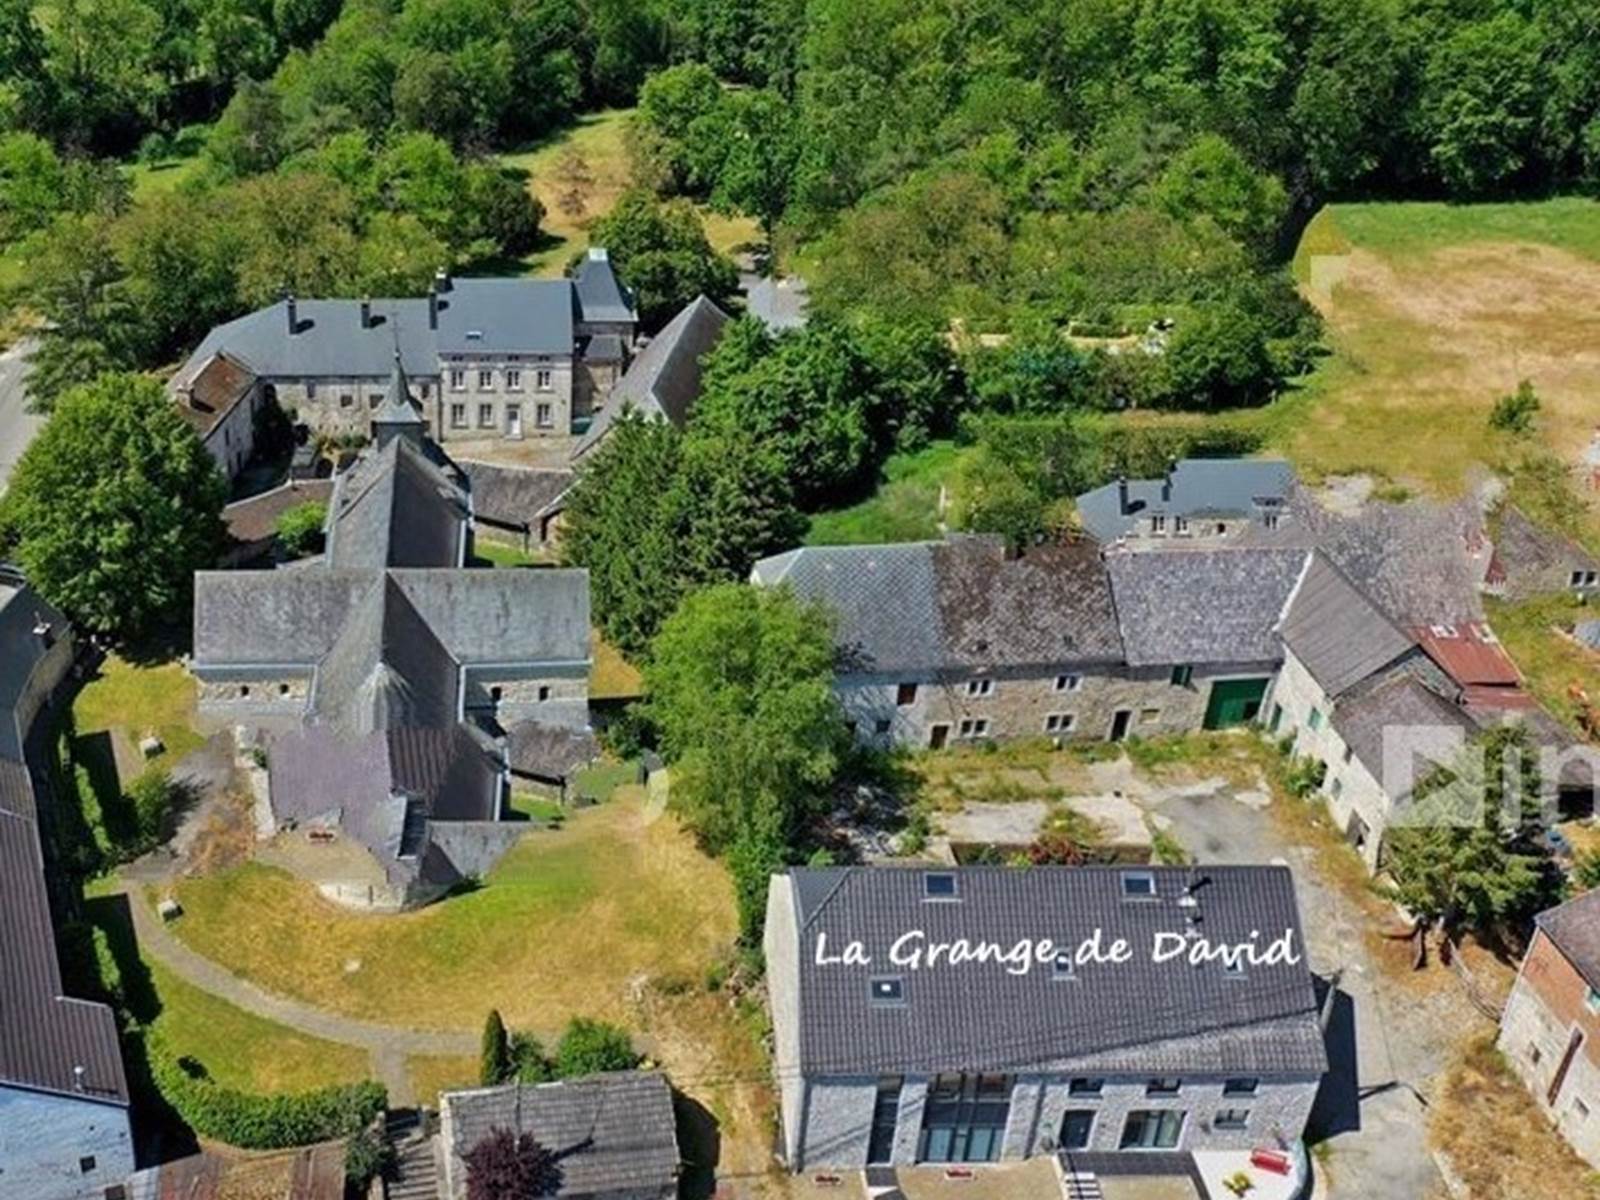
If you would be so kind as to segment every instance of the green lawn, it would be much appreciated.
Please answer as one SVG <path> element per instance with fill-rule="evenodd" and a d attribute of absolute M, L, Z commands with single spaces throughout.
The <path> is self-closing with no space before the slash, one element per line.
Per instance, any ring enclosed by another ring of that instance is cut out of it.
<path fill-rule="evenodd" d="M 1600 704 L 1600 655 L 1582 648 L 1556 631 L 1570 628 L 1576 621 L 1594 618 L 1594 608 L 1576 603 L 1571 597 L 1563 593 L 1512 604 L 1490 599 L 1486 605 L 1491 627 L 1521 671 L 1527 687 L 1546 709 L 1575 729 L 1577 706 L 1568 695 L 1568 688 L 1575 684 L 1585 690 L 1593 703 Z"/>
<path fill-rule="evenodd" d="M 1330 207 L 1338 226 L 1349 242 L 1389 257 L 1407 258 L 1473 242 L 1531 242 L 1555 247 L 1600 261 L 1600 207 L 1592 198 L 1570 197 L 1551 200 L 1474 204 L 1414 202 L 1341 203 Z"/>
<path fill-rule="evenodd" d="M 512 544 L 479 537 L 473 541 L 473 554 L 478 561 L 475 565 L 503 568 L 531 567 L 541 565 L 548 561 L 535 556 Z"/>
<path fill-rule="evenodd" d="M 940 486 L 948 481 L 968 449 L 950 441 L 937 441 L 914 453 L 894 455 L 884 464 L 880 486 L 870 498 L 849 507 L 813 515 L 804 541 L 809 545 L 854 544 L 935 539 L 940 536 L 939 521 Z"/>
<path fill-rule="evenodd" d="M 646 809 L 641 789 L 629 788 L 606 804 L 577 811 L 559 829 L 525 836 L 476 889 L 411 913 L 377 917 L 345 911 L 322 899 L 312 886 L 275 869 L 253 864 L 215 875 L 181 879 L 176 893 L 185 911 L 173 932 L 197 950 L 265 988 L 350 1015 L 428 1028 L 479 1029 L 489 1007 L 499 1007 L 508 1024 L 549 1036 L 576 1014 L 629 1022 L 631 993 L 639 977 L 698 978 L 731 943 L 735 929 L 731 887 L 722 868 L 702 854 L 674 820 Z"/>
<path fill-rule="evenodd" d="M 194 177 L 200 168 L 201 160 L 199 156 L 169 159 L 153 163 L 133 163 L 124 168 L 131 187 L 132 195 L 135 202 L 146 198 L 175 190 L 188 180 Z"/>
<path fill-rule="evenodd" d="M 164 751 L 150 760 L 150 766 L 169 766 L 205 741 L 194 729 L 196 690 L 195 681 L 178 662 L 139 666 L 113 654 L 104 661 L 96 678 L 81 690 L 73 704 L 74 731 L 80 740 L 98 733 L 110 733 L 124 740 L 127 748 L 135 752 L 144 734 L 153 733 L 164 743 Z"/>

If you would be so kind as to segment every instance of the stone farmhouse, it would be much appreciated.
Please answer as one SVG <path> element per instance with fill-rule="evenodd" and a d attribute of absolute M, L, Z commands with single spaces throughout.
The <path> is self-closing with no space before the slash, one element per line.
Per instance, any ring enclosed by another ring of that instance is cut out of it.
<path fill-rule="evenodd" d="M 11 569 L 0 566 L 0 1195 L 38 1200 L 72 1200 L 109 1195 L 135 1168 L 128 1085 L 120 1053 L 115 1015 L 109 1007 L 67 996 L 63 985 L 44 863 L 39 817 L 49 803 L 49 768 L 35 753 L 46 728 L 36 725 L 74 663 L 74 644 L 68 624 Z"/>
<path fill-rule="evenodd" d="M 192 670 L 199 683 L 199 715 L 214 725 L 240 727 L 263 749 L 272 824 L 329 848 L 329 867 L 318 878 L 326 895 L 351 905 L 388 910 L 426 901 L 488 868 L 515 838 L 517 827 L 501 823 L 508 786 L 507 737 L 523 722 L 586 731 L 590 624 L 587 574 L 579 570 L 503 571 L 471 569 L 473 498 L 458 470 L 425 437 L 423 416 L 416 404 L 387 404 L 374 415 L 376 445 L 334 480 L 323 556 L 279 569 L 197 572 Z M 389 395 L 408 395 L 406 375 L 397 363 Z M 331 844 L 342 838 L 359 851 L 336 856 Z"/>
<path fill-rule="evenodd" d="M 791 1171 L 991 1162 L 1054 1154 L 1067 1178 L 1129 1172 L 1216 1178 L 1247 1163 L 1252 1148 L 1281 1152 L 1292 1161 L 1328 1063 L 1290 872 L 1282 866 L 948 868 L 880 867 L 792 868 L 770 880 L 765 941 L 781 1114 L 780 1154 Z M 1259 956 L 1194 961 L 1172 945 L 1258 946 Z M 1289 954 L 1265 953 L 1279 939 Z"/>
<path fill-rule="evenodd" d="M 1538 1104 L 1577 1153 L 1593 1166 L 1600 1167 L 1600 1125 L 1590 1113 L 1600 1108 L 1600 891 L 1590 891 L 1537 916 L 1533 938 L 1501 1018 L 1498 1046 L 1509 1066 L 1520 1076 Z"/>
<path fill-rule="evenodd" d="M 1163 539 L 1221 540 L 1258 526 L 1269 531 L 1277 529 L 1289 504 L 1296 477 L 1288 464 L 1280 460 L 1188 459 L 1173 463 L 1163 478 L 1131 481 L 1123 478 L 1079 496 L 1076 504 L 1085 529 L 1099 541 Z"/>
<path fill-rule="evenodd" d="M 438 440 L 567 436 L 583 428 L 599 409 L 627 365 L 637 335 L 637 313 L 602 248 L 593 248 L 570 280 L 454 278 L 441 270 L 427 297 L 348 300 L 303 299 L 291 296 L 213 329 L 172 379 L 171 390 L 220 466 L 232 476 L 251 455 L 255 413 L 274 401 L 318 433 L 366 435 L 371 415 L 390 398 L 390 363 L 397 352 L 415 390 L 428 436 Z"/>

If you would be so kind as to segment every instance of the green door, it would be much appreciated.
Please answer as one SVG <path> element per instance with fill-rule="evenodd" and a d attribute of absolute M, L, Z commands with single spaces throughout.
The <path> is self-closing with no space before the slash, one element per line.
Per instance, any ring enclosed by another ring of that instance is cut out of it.
<path fill-rule="evenodd" d="M 1269 682 L 1268 678 L 1224 680 L 1213 683 L 1204 720 L 1204 729 L 1218 729 L 1246 723 L 1255 719 L 1259 712 L 1264 694 Z"/>

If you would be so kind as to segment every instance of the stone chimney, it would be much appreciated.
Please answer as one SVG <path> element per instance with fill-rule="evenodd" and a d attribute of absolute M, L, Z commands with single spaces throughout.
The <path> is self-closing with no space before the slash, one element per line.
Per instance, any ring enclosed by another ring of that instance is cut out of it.
<path fill-rule="evenodd" d="M 292 335 L 298 331 L 297 306 L 295 294 L 291 291 L 285 293 L 286 315 L 288 332 Z"/>
<path fill-rule="evenodd" d="M 1129 501 L 1128 482 L 1125 474 L 1119 474 L 1117 478 L 1119 509 L 1120 515 L 1126 515 L 1130 512 Z"/>
<path fill-rule="evenodd" d="M 436 291 L 430 290 L 428 297 L 428 316 L 429 328 L 435 331 L 438 327 L 439 298 Z"/>
<path fill-rule="evenodd" d="M 364 330 L 370 328 L 372 324 L 371 315 L 371 302 L 370 297 L 363 297 L 360 302 L 360 327 Z"/>
<path fill-rule="evenodd" d="M 436 270 L 433 289 L 436 294 L 444 294 L 452 290 L 453 282 L 448 270 L 442 266 Z"/>

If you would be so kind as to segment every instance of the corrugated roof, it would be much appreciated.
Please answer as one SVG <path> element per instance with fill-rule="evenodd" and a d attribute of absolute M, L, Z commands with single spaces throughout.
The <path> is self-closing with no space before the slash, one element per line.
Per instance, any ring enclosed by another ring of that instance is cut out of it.
<path fill-rule="evenodd" d="M 1383 669 L 1413 649 L 1415 643 L 1372 604 L 1323 554 L 1313 554 L 1287 608 L 1281 631 L 1286 644 L 1330 698 L 1336 698 L 1347 689 Z"/>
<path fill-rule="evenodd" d="M 1069 1063 L 1102 1069 L 1320 1073 L 1326 1061 L 1290 872 L 1272 866 L 1209 866 L 1194 868 L 1138 868 L 1153 880 L 1153 899 L 1125 899 L 1120 868 L 1079 867 L 991 868 L 793 868 L 773 885 L 793 885 L 796 914 L 800 1071 L 809 1076 L 902 1072 L 1055 1070 Z M 1190 933 L 1194 913 L 1213 943 L 1268 942 L 1289 932 L 1299 963 L 1251 966 L 1234 976 L 1217 963 L 1153 962 L 1156 935 Z M 948 949 L 935 965 L 926 961 L 930 946 L 995 944 L 1002 954 L 1043 939 L 1075 951 L 1100 929 L 1103 949 L 1124 938 L 1131 952 L 1128 962 L 1078 962 L 1068 979 L 1037 958 L 1025 972 L 995 958 L 952 965 Z M 932 873 L 956 877 L 955 899 L 929 901 L 924 878 Z M 884 976 L 900 979 L 900 1002 L 874 1001 L 870 981 Z M 819 955 L 839 956 L 851 942 L 860 942 L 868 964 L 818 963 Z M 1198 908 L 1177 903 L 1191 885 Z M 924 951 L 917 967 L 906 961 L 911 948 Z"/>
<path fill-rule="evenodd" d="M 1457 625 L 1415 627 L 1410 631 L 1422 649 L 1457 683 L 1463 686 L 1516 687 L 1521 683 L 1521 673 L 1485 623 L 1468 622 Z"/>
<path fill-rule="evenodd" d="M 1077 497 L 1077 507 L 1085 528 L 1102 542 L 1115 540 L 1155 513 L 1194 519 L 1248 516 L 1283 505 L 1294 482 L 1294 472 L 1286 461 L 1265 459 L 1185 459 L 1177 463 L 1170 477 L 1127 481 L 1128 512 L 1122 509 L 1122 485 L 1113 482 Z"/>
<path fill-rule="evenodd" d="M 458 1159 L 498 1128 L 528 1134 L 558 1158 L 562 1179 L 555 1196 L 638 1196 L 652 1198 L 671 1190 L 678 1175 L 678 1134 L 672 1111 L 672 1093 L 665 1076 L 655 1071 L 621 1071 L 552 1083 L 522 1084 L 444 1093 L 439 1098 L 441 1113 L 453 1136 L 444 1152 Z"/>

